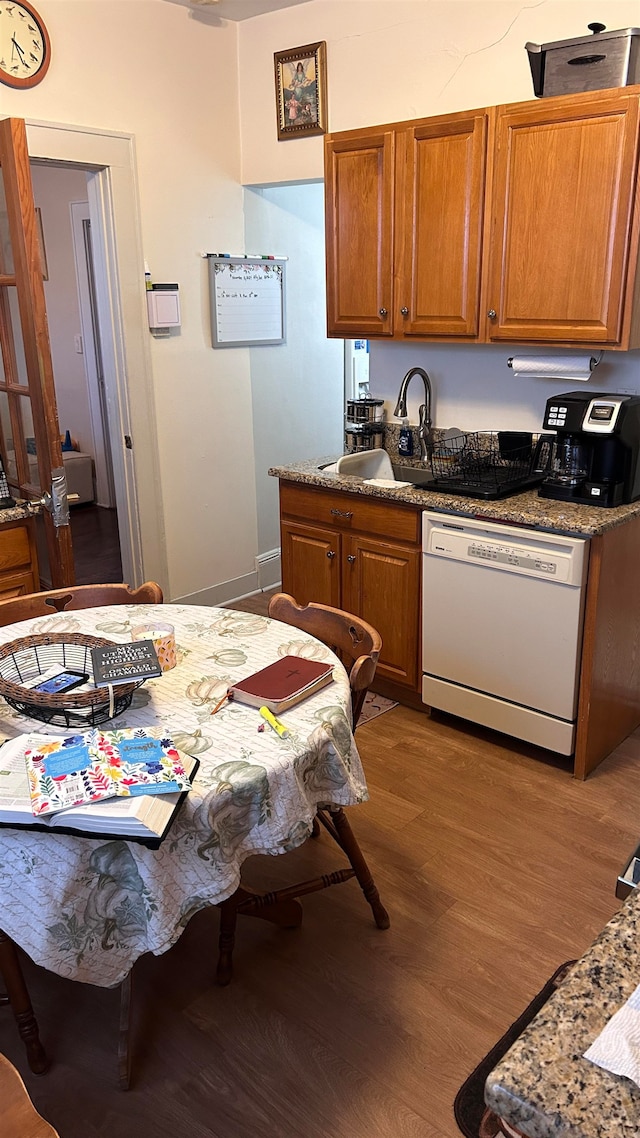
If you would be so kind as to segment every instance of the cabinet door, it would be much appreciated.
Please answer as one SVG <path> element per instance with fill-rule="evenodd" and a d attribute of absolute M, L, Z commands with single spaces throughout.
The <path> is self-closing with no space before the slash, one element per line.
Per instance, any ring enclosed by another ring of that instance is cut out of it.
<path fill-rule="evenodd" d="M 340 569 L 341 535 L 329 529 L 281 521 L 281 546 L 283 591 L 291 594 L 299 604 L 305 605 L 310 601 L 340 607 Z"/>
<path fill-rule="evenodd" d="M 635 272 L 636 254 L 630 241 L 637 163 L 638 95 L 599 92 L 580 97 L 558 98 L 500 108 L 497 118 L 490 273 L 487 336 L 491 340 L 564 342 L 622 346 L 625 296 L 628 277 Z"/>
<path fill-rule="evenodd" d="M 395 301 L 394 323 L 403 334 L 452 338 L 476 338 L 479 330 L 481 263 L 488 124 L 488 110 L 430 119 L 405 132 L 403 137 L 404 165 L 404 188 L 398 190 L 398 200 L 403 203 L 404 214 L 399 224 L 398 255 L 400 259 L 400 282 Z"/>
<path fill-rule="evenodd" d="M 342 337 L 384 335 L 392 335 L 394 162 L 395 158 L 395 135 L 391 129 L 368 132 L 359 137 L 327 139 L 325 143 L 325 167 L 328 334 Z"/>
<path fill-rule="evenodd" d="M 343 537 L 343 608 L 360 616 L 375 627 L 381 635 L 383 643 L 377 671 L 380 676 L 406 686 L 416 687 L 418 675 L 418 654 L 420 611 L 420 550 L 355 536 Z"/>

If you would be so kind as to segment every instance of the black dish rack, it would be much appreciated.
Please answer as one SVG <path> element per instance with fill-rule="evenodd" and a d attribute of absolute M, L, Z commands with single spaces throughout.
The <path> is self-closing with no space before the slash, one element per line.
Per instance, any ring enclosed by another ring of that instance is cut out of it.
<path fill-rule="evenodd" d="M 448 438 L 435 445 L 431 459 L 431 465 L 434 479 L 423 488 L 485 499 L 497 499 L 539 485 L 544 479 L 550 459 L 553 435 L 540 435 L 534 446 L 532 435 L 527 432 L 500 431 L 463 433 Z"/>

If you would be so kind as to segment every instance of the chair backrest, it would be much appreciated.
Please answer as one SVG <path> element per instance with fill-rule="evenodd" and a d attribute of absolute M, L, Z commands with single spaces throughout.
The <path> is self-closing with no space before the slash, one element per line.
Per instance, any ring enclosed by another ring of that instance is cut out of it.
<path fill-rule="evenodd" d="M 338 654 L 349 672 L 352 702 L 352 724 L 355 729 L 367 691 L 374 677 L 382 642 L 380 635 L 373 627 L 358 617 L 342 610 L 317 603 L 300 606 L 291 595 L 280 593 L 273 596 L 269 602 L 268 611 L 270 617 L 294 626 L 316 637 Z"/>
<path fill-rule="evenodd" d="M 133 590 L 126 584 L 92 584 L 28 594 L 0 602 L 0 627 L 20 621 L 64 611 L 110 605 L 139 603 L 158 604 L 163 603 L 163 594 L 160 586 L 153 582 L 146 582 L 137 589 Z"/>
<path fill-rule="evenodd" d="M 59 1138 L 58 1132 L 36 1112 L 28 1092 L 18 1071 L 4 1055 L 0 1054 L 0 1100 L 2 1104 L 2 1138 Z"/>

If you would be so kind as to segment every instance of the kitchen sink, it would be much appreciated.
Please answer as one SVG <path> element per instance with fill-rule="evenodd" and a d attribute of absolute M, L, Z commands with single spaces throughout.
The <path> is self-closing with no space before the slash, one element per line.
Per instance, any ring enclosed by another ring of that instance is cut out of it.
<path fill-rule="evenodd" d="M 433 481 L 433 475 L 431 470 L 426 467 L 418 467 L 395 464 L 392 464 L 393 475 L 395 480 L 401 482 L 409 482 L 416 487 L 420 487 L 428 484 Z"/>
<path fill-rule="evenodd" d="M 340 474 L 353 476 L 391 486 L 394 481 L 408 483 L 417 487 L 425 485 L 434 479 L 430 469 L 402 464 L 393 464 L 387 452 L 380 449 L 370 451 L 351 453 L 343 456 L 334 463 L 319 468 Z"/>

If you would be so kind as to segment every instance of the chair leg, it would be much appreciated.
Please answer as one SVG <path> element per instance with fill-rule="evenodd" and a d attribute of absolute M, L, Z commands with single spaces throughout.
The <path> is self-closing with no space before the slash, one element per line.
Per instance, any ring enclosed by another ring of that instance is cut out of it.
<path fill-rule="evenodd" d="M 43 1074 L 48 1068 L 49 1062 L 39 1037 L 38 1027 L 24 979 L 15 943 L 0 929 L 0 973 L 6 987 L 8 1001 L 11 1005 L 20 1036 L 25 1046 L 29 1068 L 36 1074 Z"/>
<path fill-rule="evenodd" d="M 219 953 L 216 974 L 216 981 L 219 986 L 225 986 L 229 984 L 232 978 L 233 972 L 232 956 L 235 943 L 235 933 L 237 921 L 237 904 L 236 893 L 219 904 L 220 914 L 219 939 Z"/>
<path fill-rule="evenodd" d="M 129 1090 L 131 1071 L 130 1036 L 130 1021 L 132 990 L 132 971 L 130 971 L 120 985 L 120 1007 L 118 1049 L 118 1072 L 120 1089 L 124 1091 Z"/>
<path fill-rule="evenodd" d="M 339 844 L 350 861 L 365 898 L 371 907 L 375 922 L 378 928 L 387 930 L 390 926 L 390 918 L 380 899 L 379 893 L 368 866 L 345 814 L 343 809 L 339 807 L 330 807 L 329 814 L 334 826 Z"/>

